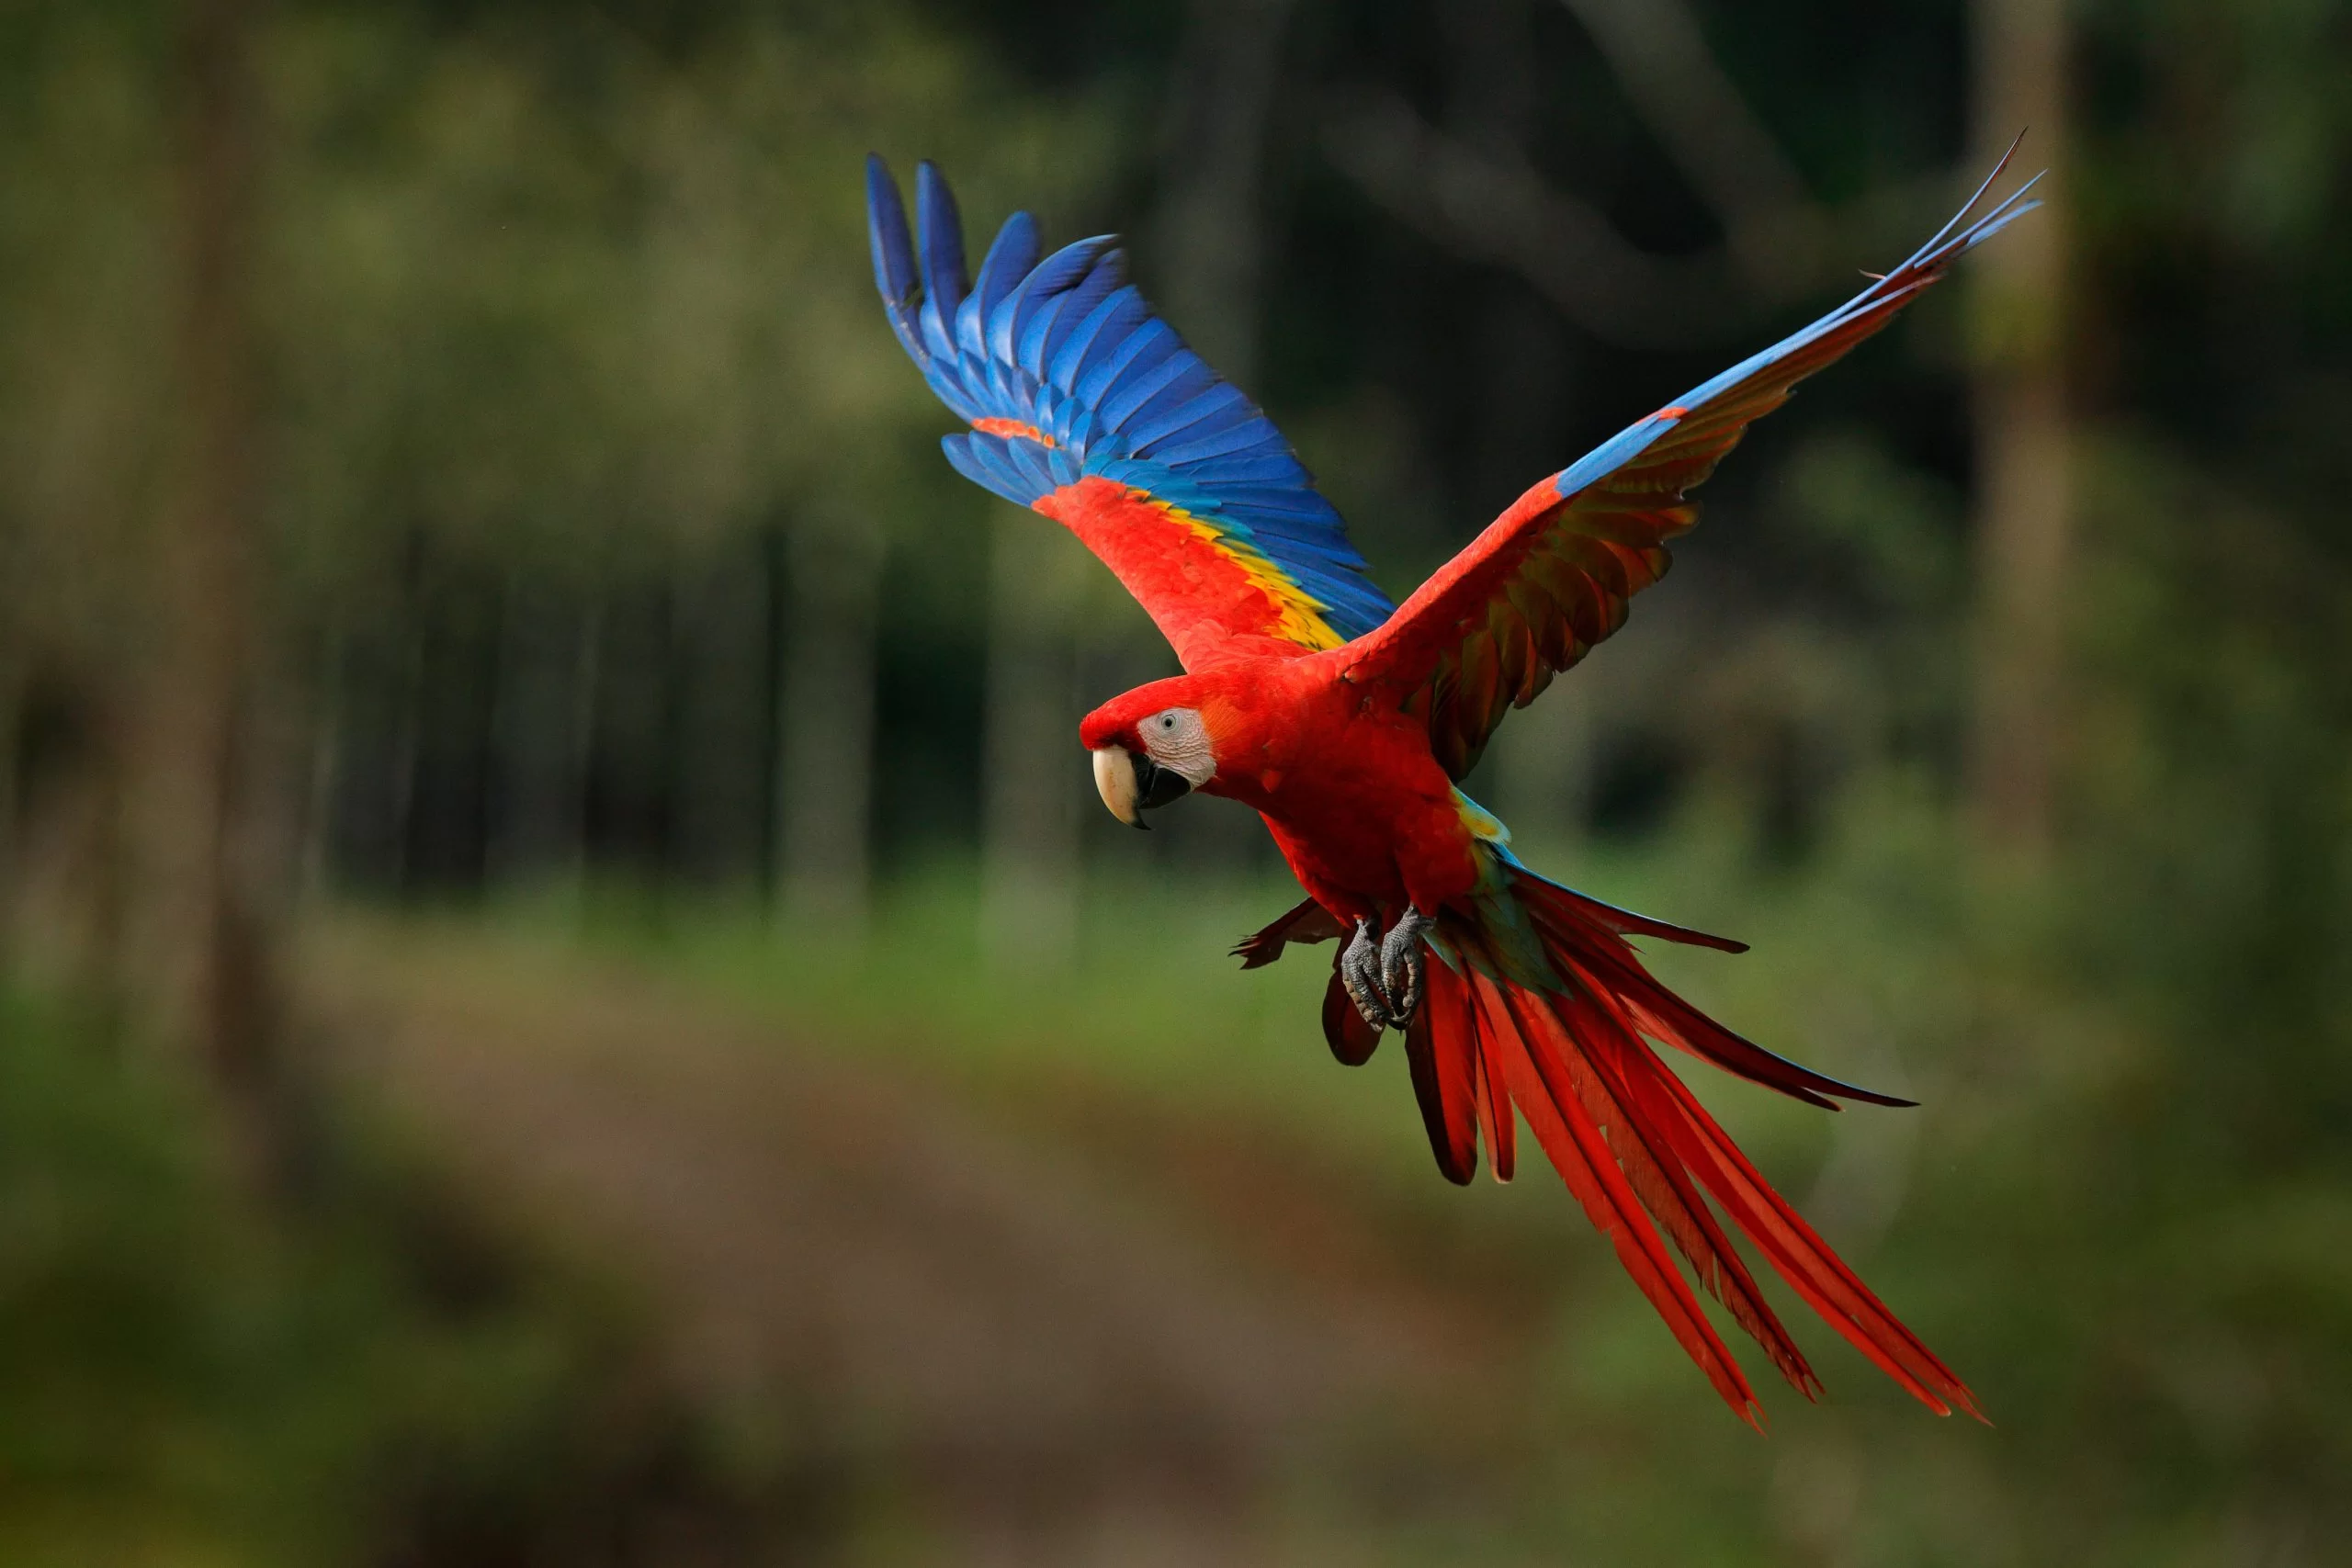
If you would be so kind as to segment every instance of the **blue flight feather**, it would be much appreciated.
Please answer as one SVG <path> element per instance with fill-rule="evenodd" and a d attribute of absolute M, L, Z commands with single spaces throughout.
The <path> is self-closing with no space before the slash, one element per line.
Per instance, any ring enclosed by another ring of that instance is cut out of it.
<path fill-rule="evenodd" d="M 1087 355 L 1106 336 L 1114 343 L 1142 318 L 1137 292 L 1132 286 L 1123 286 L 1104 295 L 1057 345 L 1046 367 L 1043 379 L 1067 391 L 1072 389 Z M 1118 324 L 1124 312 L 1132 312 L 1136 320 L 1124 326 Z"/>
<path fill-rule="evenodd" d="M 960 217 L 951 191 L 933 165 L 927 161 L 917 166 L 917 218 L 925 299 L 924 308 L 926 325 L 936 330 L 934 353 L 953 354 L 952 321 L 963 299 L 967 277 Z"/>
<path fill-rule="evenodd" d="M 1066 306 L 1059 311 L 1054 328 L 1045 338 L 1034 361 L 1024 355 L 1024 366 L 1046 382 L 1058 384 L 1049 369 L 1073 336 L 1091 317 L 1102 302 L 1125 283 L 1125 254 L 1115 247 L 1104 253 L 1092 269 L 1070 290 Z"/>
<path fill-rule="evenodd" d="M 1137 423 L 1129 434 L 1136 446 L 1136 456 L 1155 456 L 1206 439 L 1250 422 L 1259 412 L 1229 386 L 1223 386 L 1193 404 L 1148 423 Z"/>
<path fill-rule="evenodd" d="M 1027 212 L 1015 212 L 1006 220 L 984 257 L 972 294 L 983 313 L 991 311 L 1037 264 L 1043 249 L 1035 220 Z"/>
<path fill-rule="evenodd" d="M 1036 224 L 1024 213 L 1009 218 L 968 282 L 960 218 L 947 184 L 929 163 L 918 165 L 912 233 L 898 187 L 879 157 L 868 158 L 869 240 L 876 285 L 894 332 L 944 404 L 969 423 L 1003 420 L 1002 430 L 1035 429 L 1039 438 L 974 432 L 943 437 L 943 452 L 956 470 L 990 491 L 1023 506 L 1091 475 L 1143 490 L 1226 536 L 1232 547 L 1271 564 L 1322 609 L 1323 618 L 1340 637 L 1356 637 L 1380 625 L 1393 606 L 1370 581 L 1340 518 L 1271 423 L 1242 393 L 1216 376 L 1125 282 L 1125 256 L 1111 235 L 1082 240 L 1043 256 Z"/>
<path fill-rule="evenodd" d="M 992 356 L 1026 368 L 1029 356 L 1023 345 L 1038 317 L 1046 316 L 1068 296 L 1069 287 L 1089 271 L 1109 239 L 1101 237 L 1070 244 L 1048 257 L 1009 292 L 991 320 L 990 350 Z"/>
<path fill-rule="evenodd" d="M 1169 438 L 1197 430 L 1202 434 L 1214 433 L 1204 426 L 1210 421 L 1223 415 L 1227 424 L 1247 417 L 1250 411 L 1245 398 L 1228 384 L 1217 383 L 1206 392 L 1163 415 L 1140 415 L 1126 433 L 1136 453 L 1144 454 Z"/>
<path fill-rule="evenodd" d="M 1000 473 L 984 450 L 984 444 L 989 438 L 973 435 L 949 435 L 942 438 L 942 449 L 948 461 L 960 473 L 978 485 L 1017 504 L 1029 505 L 1035 496 L 1022 494 L 1022 489 L 1009 474 Z"/>
<path fill-rule="evenodd" d="M 1220 457 L 1202 459 L 1177 471 L 1204 487 L 1228 483 L 1246 484 L 1296 482 L 1303 471 L 1295 459 L 1284 455 L 1277 457 Z"/>
<path fill-rule="evenodd" d="M 1124 375 L 1132 368 L 1147 369 L 1175 350 L 1179 341 L 1171 329 L 1158 320 L 1148 319 L 1097 357 L 1089 353 L 1092 362 L 1070 389 L 1074 399 L 1098 410 L 1097 423 L 1103 428 L 1116 429 L 1117 421 L 1111 416 L 1105 400 Z"/>
<path fill-rule="evenodd" d="M 1134 377 L 1104 403 L 1104 417 L 1113 428 L 1122 431 L 1132 443 L 1136 427 L 1154 409 L 1178 406 L 1207 390 L 1215 378 L 1197 356 L 1186 351 L 1173 354 L 1150 371 Z"/>
<path fill-rule="evenodd" d="M 904 209 L 897 187 L 880 157 L 869 154 L 867 169 L 870 246 L 876 284 L 895 325 L 902 319 L 917 289 L 910 239 Z"/>
<path fill-rule="evenodd" d="M 1195 459 L 1238 454 L 1261 447 L 1287 451 L 1270 423 L 1252 411 L 1252 417 L 1214 434 L 1170 446 L 1155 454 L 1156 459 L 1175 468 Z"/>

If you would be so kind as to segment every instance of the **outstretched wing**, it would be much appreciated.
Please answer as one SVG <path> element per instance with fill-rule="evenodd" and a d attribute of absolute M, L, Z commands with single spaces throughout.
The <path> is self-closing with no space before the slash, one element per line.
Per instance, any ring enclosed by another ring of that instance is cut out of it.
<path fill-rule="evenodd" d="M 1559 673 L 1623 624 L 1630 596 L 1660 579 L 1668 566 L 1668 542 L 1694 524 L 1698 509 L 1687 497 L 1738 442 L 1749 423 L 1786 401 L 1797 382 L 1837 359 L 1884 325 L 1966 252 L 2033 207 L 2029 183 L 1964 229 L 1962 224 L 2007 163 L 2007 155 L 1961 212 L 1911 258 L 1838 309 L 1632 425 L 1568 468 L 1538 483 L 1419 589 L 1362 646 L 1347 672 L 1350 680 L 1396 687 L 1401 703 L 1424 711 L 1436 756 L 1454 779 L 1468 773 L 1509 706 L 1527 705 Z"/>
<path fill-rule="evenodd" d="M 1061 521 L 1108 565 L 1193 669 L 1234 637 L 1272 637 L 1308 650 L 1336 648 L 1380 625 L 1393 606 L 1371 582 L 1340 518 L 1269 419 L 1182 343 L 1125 279 L 1124 256 L 1110 235 L 1083 240 L 1044 258 L 1035 219 L 1017 212 L 1001 228 L 974 279 L 967 281 L 957 208 L 944 180 L 928 162 L 916 173 L 920 246 L 913 243 L 897 184 L 877 155 L 868 159 L 869 228 L 876 281 L 895 332 L 943 402 L 973 428 L 942 439 L 949 462 L 985 489 Z"/>

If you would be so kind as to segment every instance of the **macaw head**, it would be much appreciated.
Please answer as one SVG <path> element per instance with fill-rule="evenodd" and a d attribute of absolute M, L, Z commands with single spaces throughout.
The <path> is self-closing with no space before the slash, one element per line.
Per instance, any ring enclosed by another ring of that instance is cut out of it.
<path fill-rule="evenodd" d="M 1176 677 L 1138 687 L 1092 711 L 1081 723 L 1080 739 L 1091 754 L 1095 782 L 1105 806 L 1117 819 L 1139 829 L 1148 827 L 1140 813 L 1168 804 L 1213 780 L 1218 766 L 1212 726 L 1203 708 L 1204 691 L 1193 677 Z"/>

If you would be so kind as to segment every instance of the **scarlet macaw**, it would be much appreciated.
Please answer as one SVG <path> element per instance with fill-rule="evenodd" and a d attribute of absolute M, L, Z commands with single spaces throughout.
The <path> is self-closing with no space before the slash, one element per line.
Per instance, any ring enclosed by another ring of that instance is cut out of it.
<path fill-rule="evenodd" d="M 1128 285 L 1114 237 L 1084 239 L 1045 257 L 1033 217 L 1012 214 L 968 282 L 957 207 L 932 164 L 918 167 L 918 247 L 894 179 L 877 155 L 867 164 L 871 257 L 890 324 L 940 399 L 971 428 L 942 439 L 950 464 L 986 489 L 1064 524 L 1113 570 L 1174 646 L 1185 673 L 1130 690 L 1087 715 L 1080 728 L 1104 805 L 1126 824 L 1193 790 L 1241 801 L 1260 813 L 1308 898 L 1235 949 L 1247 969 L 1275 960 L 1287 943 L 1344 936 L 1321 1013 L 1328 1043 L 1343 1064 L 1365 1062 L 1388 1028 L 1403 1032 L 1412 1081 L 1439 1169 L 1467 1184 L 1482 1145 L 1498 1180 L 1515 1166 L 1515 1110 L 1674 1334 L 1736 1414 L 1760 1427 L 1761 1405 L 1667 1250 L 1668 1240 L 1793 1386 L 1815 1398 L 1819 1381 L 1765 1300 L 1702 1190 L 1808 1304 L 1897 1382 L 1939 1414 L 1980 1411 L 1967 1387 L 1896 1318 L 1769 1184 L 1654 1050 L 1659 1042 L 1814 1105 L 1913 1103 L 1826 1077 L 1730 1032 L 1650 976 L 1628 939 L 1641 936 L 1741 953 L 1745 945 L 1619 909 L 1533 874 L 1513 855 L 1504 825 L 1457 788 L 1510 705 L 1523 705 L 1624 620 L 1628 598 L 1665 573 L 1668 542 L 1696 521 L 1688 493 L 1792 387 L 1883 326 L 1963 254 L 2033 206 L 2022 188 L 1963 228 L 1992 180 L 1920 251 L 1841 307 L 1630 426 L 1569 468 L 1540 481 L 1397 608 L 1373 585 L 1336 513 L 1266 415 L 1183 345 Z"/>

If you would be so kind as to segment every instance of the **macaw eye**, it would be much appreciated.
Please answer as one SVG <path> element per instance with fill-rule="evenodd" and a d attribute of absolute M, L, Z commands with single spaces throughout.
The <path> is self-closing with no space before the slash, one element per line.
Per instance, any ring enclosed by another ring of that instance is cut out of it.
<path fill-rule="evenodd" d="M 1148 716 L 1138 725 L 1139 737 L 1152 760 L 1182 774 L 1197 787 L 1215 773 L 1216 764 L 1204 721 L 1198 710 L 1177 706 Z"/>

